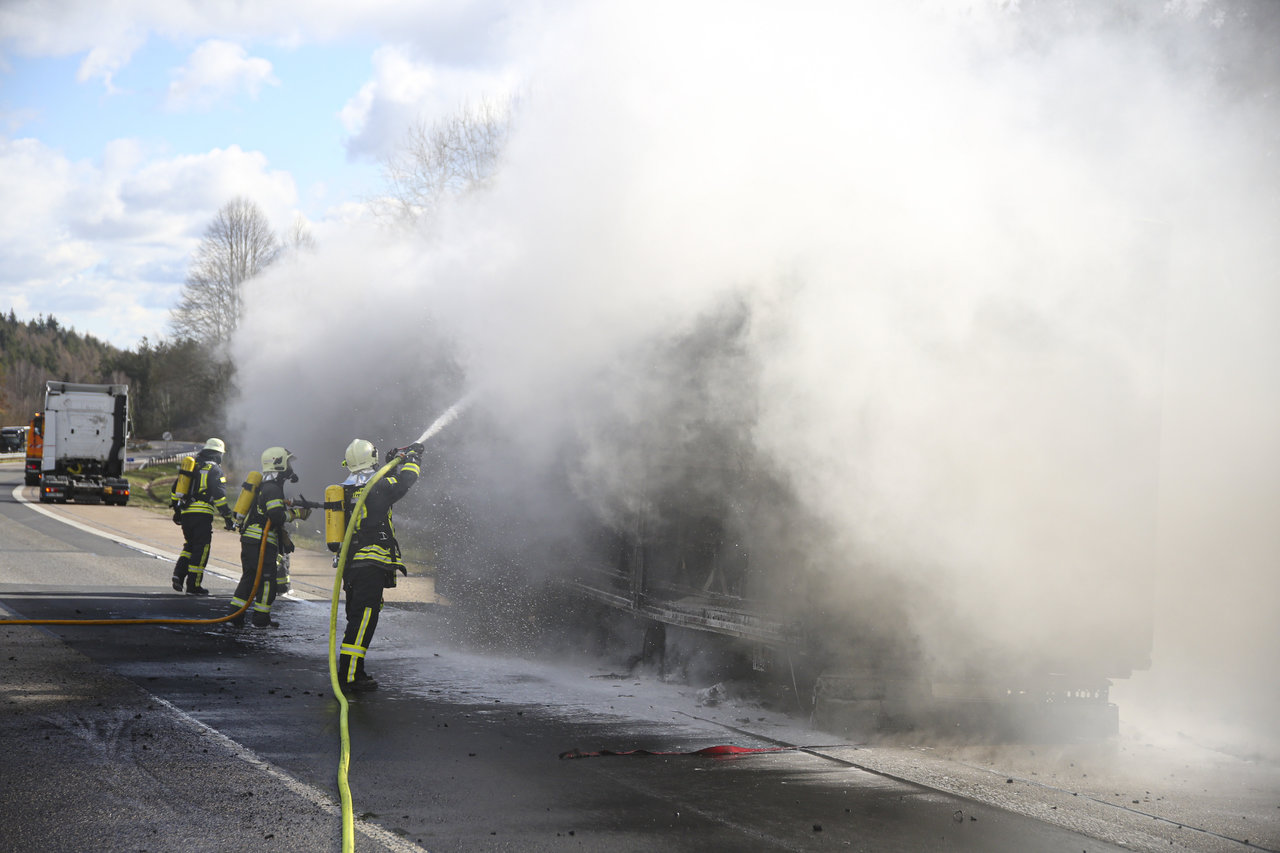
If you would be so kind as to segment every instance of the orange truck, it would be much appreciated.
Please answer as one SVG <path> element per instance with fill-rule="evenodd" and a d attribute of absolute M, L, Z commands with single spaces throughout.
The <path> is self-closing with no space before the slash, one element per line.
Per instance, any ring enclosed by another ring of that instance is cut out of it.
<path fill-rule="evenodd" d="M 25 485 L 39 485 L 41 476 L 41 467 L 43 451 L 43 425 L 44 417 L 43 412 L 38 412 L 33 415 L 28 427 L 27 434 L 25 465 Z"/>

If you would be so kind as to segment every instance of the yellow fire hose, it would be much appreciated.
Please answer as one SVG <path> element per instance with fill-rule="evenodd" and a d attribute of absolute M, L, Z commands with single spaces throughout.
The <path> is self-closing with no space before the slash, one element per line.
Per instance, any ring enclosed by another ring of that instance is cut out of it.
<path fill-rule="evenodd" d="M 340 704 L 340 716 L 339 725 L 341 746 L 337 777 L 342 809 L 342 853 L 354 853 L 354 825 L 351 795 L 348 780 L 350 757 L 350 743 L 348 723 L 349 705 L 338 676 L 336 651 L 338 602 L 342 588 L 342 579 L 357 518 L 373 485 L 400 461 L 398 456 L 385 463 L 362 489 L 347 525 L 339 554 L 330 611 L 330 628 L 328 654 L 329 673 L 334 693 Z"/>

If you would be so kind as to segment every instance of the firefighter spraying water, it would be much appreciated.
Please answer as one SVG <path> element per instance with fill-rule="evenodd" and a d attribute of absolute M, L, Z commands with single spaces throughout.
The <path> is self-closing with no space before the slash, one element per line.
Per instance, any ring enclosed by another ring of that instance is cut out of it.
<path fill-rule="evenodd" d="M 464 398 L 445 412 L 409 446 L 388 450 L 383 470 L 378 470 L 379 453 L 371 441 L 357 437 L 347 446 L 342 464 L 351 473 L 342 484 L 329 486 L 325 491 L 326 533 L 327 547 L 332 551 L 346 597 L 346 626 L 339 651 L 338 680 L 344 693 L 369 692 L 379 685 L 365 670 L 365 658 L 375 632 L 385 589 L 396 587 L 398 573 L 407 574 L 395 532 L 391 509 L 420 478 L 425 442 L 454 420 L 466 407 L 470 398 Z"/>

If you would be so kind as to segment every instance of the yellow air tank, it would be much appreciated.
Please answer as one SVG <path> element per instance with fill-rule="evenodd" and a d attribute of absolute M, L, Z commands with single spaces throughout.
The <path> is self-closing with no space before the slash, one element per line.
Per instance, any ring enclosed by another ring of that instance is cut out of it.
<path fill-rule="evenodd" d="M 262 480 L 262 473 L 258 471 L 250 471 L 242 485 L 241 491 L 233 510 L 236 515 L 243 517 L 247 515 L 252 506 Z"/>
<path fill-rule="evenodd" d="M 193 478 L 192 473 L 196 466 L 196 461 L 193 455 L 184 458 L 180 464 L 176 481 L 173 490 L 173 495 L 177 498 L 185 497 L 190 491 Z"/>
<path fill-rule="evenodd" d="M 342 485 L 331 485 L 325 488 L 324 499 L 326 540 L 328 549 L 335 553 L 340 552 L 345 533 L 346 526 L 344 490 Z"/>

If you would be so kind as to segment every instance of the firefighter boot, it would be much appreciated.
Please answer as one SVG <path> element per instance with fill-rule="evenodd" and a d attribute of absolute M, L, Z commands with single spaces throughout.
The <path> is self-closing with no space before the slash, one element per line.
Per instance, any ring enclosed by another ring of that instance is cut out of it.
<path fill-rule="evenodd" d="M 370 692 L 378 689 L 378 682 L 366 673 L 361 671 L 356 674 L 354 680 L 343 682 L 343 692 L 347 694 Z"/>
<path fill-rule="evenodd" d="M 340 656 L 338 670 L 343 692 L 347 694 L 369 692 L 377 689 L 378 683 L 364 671 L 362 658 L 355 661 L 353 678 L 346 677 L 353 672 L 353 661 L 351 655 L 344 654 Z"/>

